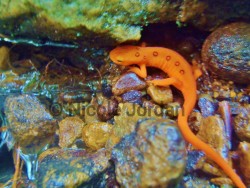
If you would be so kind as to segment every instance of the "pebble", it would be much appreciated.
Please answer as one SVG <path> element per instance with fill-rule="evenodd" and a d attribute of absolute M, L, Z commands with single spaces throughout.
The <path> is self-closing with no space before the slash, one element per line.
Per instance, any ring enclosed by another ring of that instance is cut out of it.
<path fill-rule="evenodd" d="M 238 137 L 241 141 L 246 141 L 250 142 L 250 104 L 247 105 L 243 106 L 242 106 L 238 109 L 239 113 L 234 119 L 234 129 Z"/>
<path fill-rule="evenodd" d="M 168 104 L 168 103 L 173 101 L 173 95 L 171 90 L 170 87 L 162 87 L 151 85 L 147 88 L 147 93 L 149 94 L 153 101 L 157 103 L 158 104 Z"/>
<path fill-rule="evenodd" d="M 75 117 L 67 117 L 61 121 L 59 123 L 59 146 L 62 148 L 66 148 L 71 146 L 76 140 L 76 139 L 81 137 L 82 127 L 83 129 L 84 124 L 83 120 L 82 120 L 77 116 L 73 116 Z"/>
<path fill-rule="evenodd" d="M 112 91 L 114 95 L 120 95 L 129 91 L 134 90 L 141 90 L 145 88 L 146 86 L 146 82 L 145 82 L 134 73 L 130 72 L 123 74 L 112 87 Z"/>
<path fill-rule="evenodd" d="M 96 122 L 94 123 L 85 125 L 82 131 L 82 136 L 83 140 L 87 146 L 93 150 L 97 150 L 104 147 L 112 131 L 113 127 L 113 125 L 108 123 L 102 122 Z"/>
<path fill-rule="evenodd" d="M 142 97 L 143 95 L 141 91 L 133 90 L 131 91 L 129 91 L 123 94 L 122 93 L 122 98 L 123 102 L 127 102 L 139 104 L 142 104 Z"/>
<path fill-rule="evenodd" d="M 98 117 L 101 121 L 105 121 L 109 120 L 117 113 L 118 103 L 116 100 L 112 99 L 108 99 L 104 98 L 101 105 L 98 106 L 97 113 Z"/>

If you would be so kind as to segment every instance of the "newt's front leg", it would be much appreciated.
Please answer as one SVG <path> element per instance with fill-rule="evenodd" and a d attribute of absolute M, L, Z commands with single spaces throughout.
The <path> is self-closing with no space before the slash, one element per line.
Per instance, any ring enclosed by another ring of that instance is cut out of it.
<path fill-rule="evenodd" d="M 139 64 L 140 68 L 136 67 L 130 67 L 129 71 L 133 72 L 138 75 L 138 76 L 142 78 L 146 78 L 147 77 L 147 73 L 146 66 L 145 64 L 140 64 L 140 66 Z"/>

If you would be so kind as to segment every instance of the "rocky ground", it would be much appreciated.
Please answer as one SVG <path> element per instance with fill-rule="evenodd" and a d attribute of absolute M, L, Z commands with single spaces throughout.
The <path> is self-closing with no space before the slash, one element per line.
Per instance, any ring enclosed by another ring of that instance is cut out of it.
<path fill-rule="evenodd" d="M 113 1 L 83 1 L 38 1 L 30 0 L 14 1 L 2 0 L 0 4 L 0 84 L 1 132 L 0 165 L 6 172 L 0 171 L 0 186 L 25 187 L 171 187 L 206 187 L 227 185 L 233 185 L 221 169 L 205 156 L 203 152 L 195 149 L 184 140 L 178 129 L 176 118 L 180 107 L 183 103 L 183 95 L 173 87 L 158 87 L 147 84 L 147 80 L 166 78 L 168 75 L 157 69 L 148 68 L 148 78 L 142 79 L 124 67 L 113 64 L 109 58 L 109 51 L 121 42 L 139 45 L 167 47 L 177 51 L 190 63 L 196 62 L 204 74 L 197 80 L 198 92 L 197 103 L 188 120 L 191 130 L 202 140 L 210 145 L 230 163 L 243 180 L 246 185 L 250 185 L 249 169 L 250 125 L 249 111 L 250 93 L 249 79 L 250 73 L 250 31 L 249 16 L 249 3 L 245 1 L 141 1 L 131 2 L 119 0 Z M 27 180 L 33 176 L 35 180 Z M 7 152 L 6 146 L 11 152 Z"/>

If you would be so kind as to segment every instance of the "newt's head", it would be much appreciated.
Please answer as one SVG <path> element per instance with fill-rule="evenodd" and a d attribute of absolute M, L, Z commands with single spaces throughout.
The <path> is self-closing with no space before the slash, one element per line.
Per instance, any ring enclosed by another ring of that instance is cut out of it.
<path fill-rule="evenodd" d="M 121 47 L 117 47 L 110 52 L 110 58 L 115 64 L 127 66 L 129 65 L 136 64 L 143 62 L 144 58 L 144 56 L 140 47 L 136 46 L 119 46 Z"/>

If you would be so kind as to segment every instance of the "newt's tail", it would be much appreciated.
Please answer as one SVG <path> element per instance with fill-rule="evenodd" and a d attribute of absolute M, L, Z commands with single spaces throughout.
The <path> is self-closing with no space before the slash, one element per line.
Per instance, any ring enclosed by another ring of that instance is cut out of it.
<path fill-rule="evenodd" d="M 181 132 L 186 141 L 187 141 L 193 145 L 195 147 L 205 152 L 205 154 L 218 164 L 224 171 L 232 180 L 235 184 L 237 187 L 242 188 L 246 188 L 246 187 L 240 178 L 229 165 L 215 150 L 195 136 L 195 135 L 190 129 L 187 122 L 187 116 L 182 114 L 183 113 L 179 112 L 178 119 L 178 124 Z"/>

